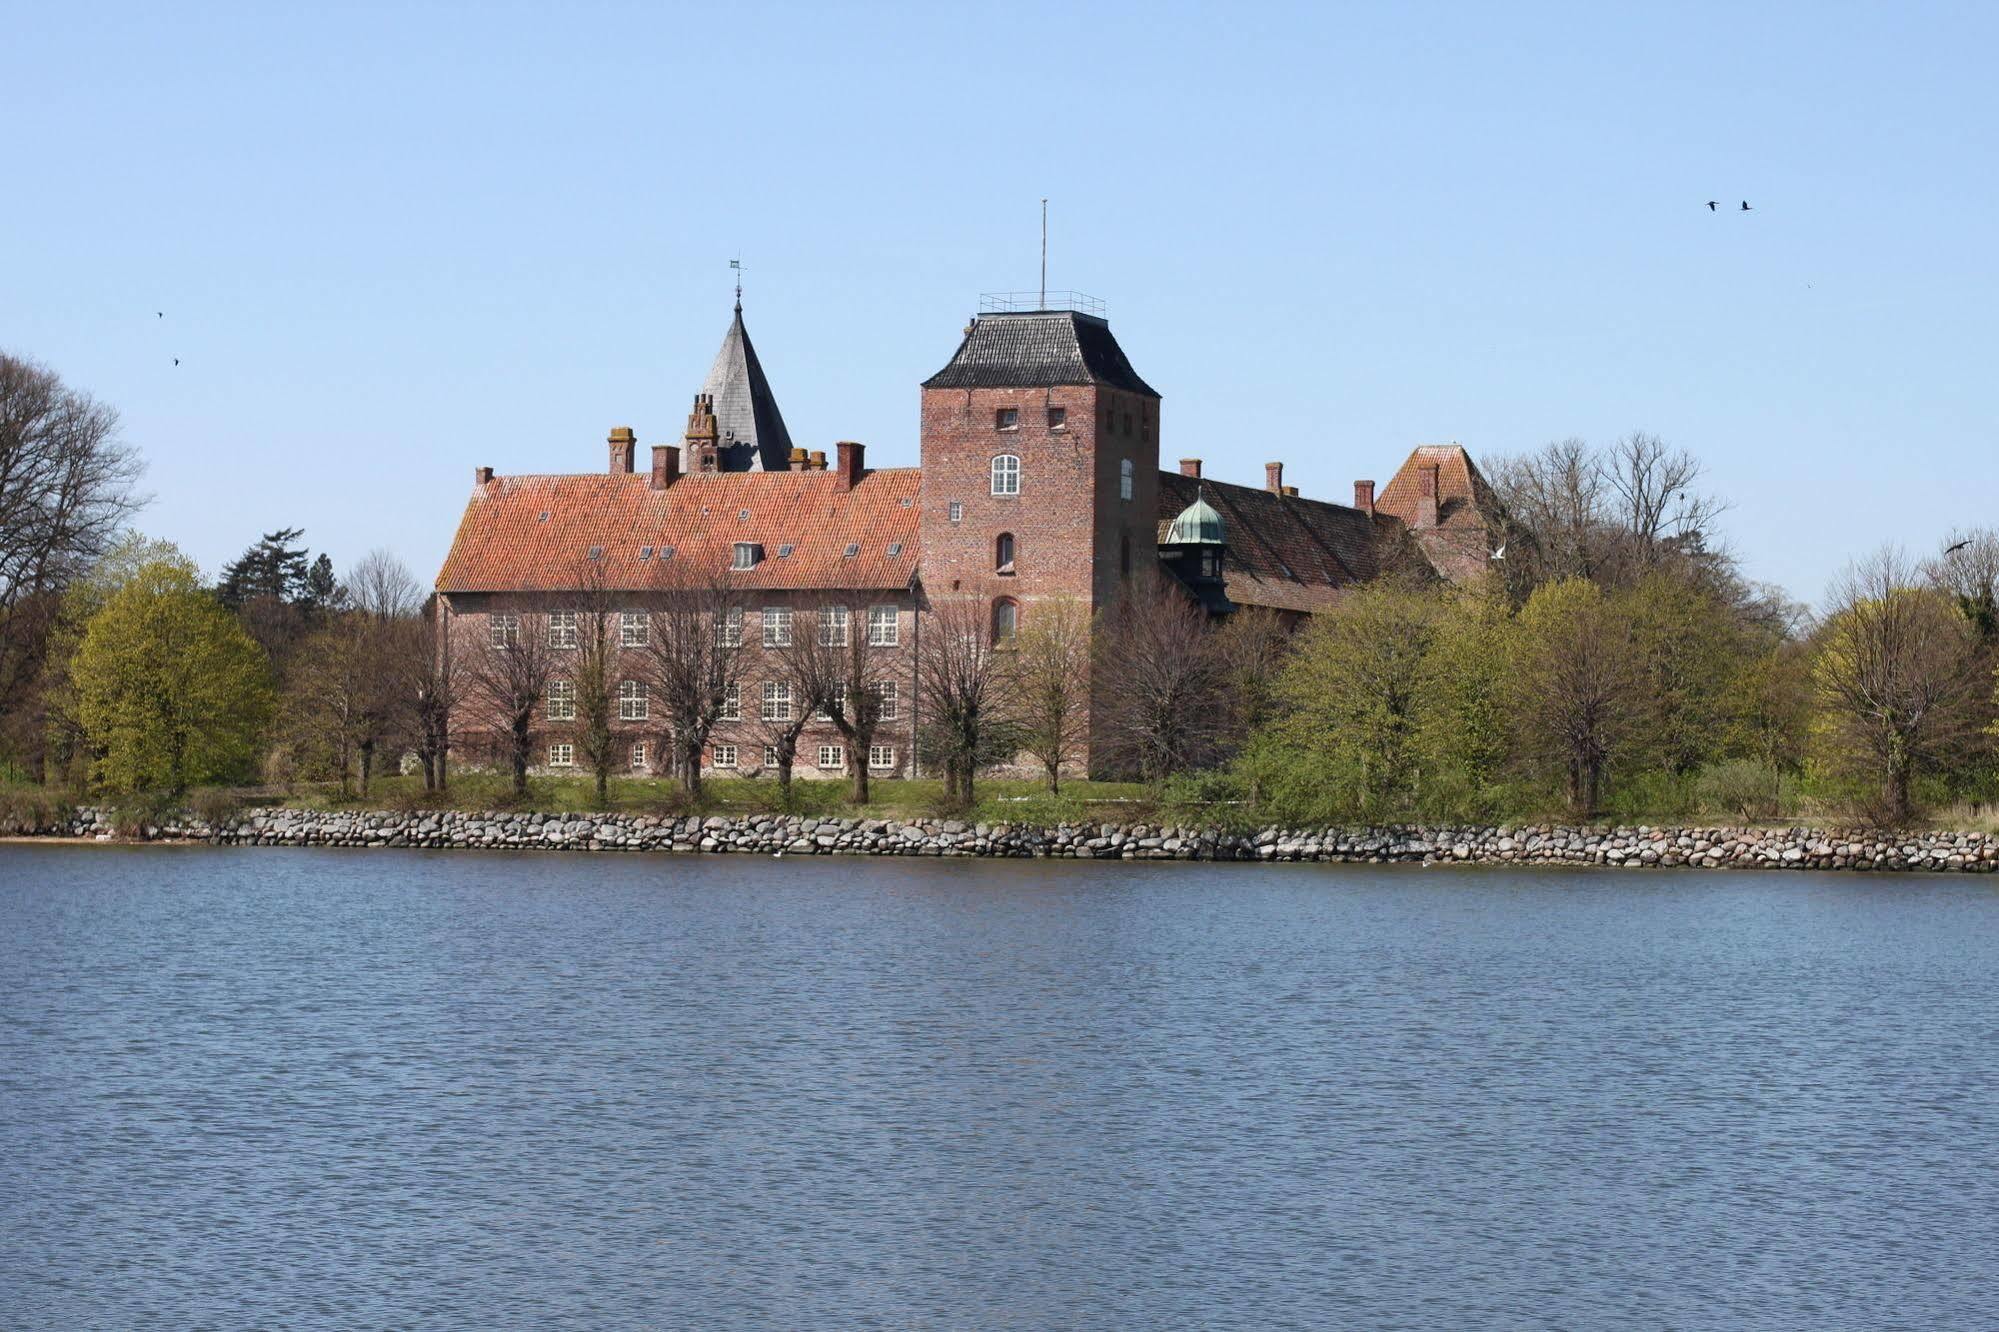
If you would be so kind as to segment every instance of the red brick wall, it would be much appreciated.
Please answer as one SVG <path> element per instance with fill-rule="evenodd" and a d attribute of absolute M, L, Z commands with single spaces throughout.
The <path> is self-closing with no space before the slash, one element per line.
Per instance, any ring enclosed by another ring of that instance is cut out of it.
<path fill-rule="evenodd" d="M 897 720 L 883 724 L 875 743 L 896 749 L 895 770 L 875 772 L 877 776 L 909 776 L 914 758 L 915 693 L 915 612 L 912 599 L 902 591 L 754 593 L 744 614 L 743 645 L 742 722 L 718 724 L 710 741 L 738 746 L 738 766 L 727 773 L 747 773 L 759 767 L 764 741 L 757 726 L 762 682 L 774 673 L 764 660 L 760 611 L 766 606 L 791 606 L 795 613 L 794 633 L 810 631 L 804 614 L 830 604 L 849 607 L 851 632 L 866 634 L 867 607 L 892 604 L 898 608 L 899 644 L 876 650 L 886 654 L 883 677 L 898 684 Z M 454 658 L 458 700 L 451 727 L 457 763 L 491 762 L 492 726 L 470 686 L 468 668 L 489 641 L 488 611 L 511 611 L 530 618 L 561 610 L 580 610 L 579 598 L 559 593 L 458 594 L 451 596 L 449 648 Z M 647 741 L 651 774 L 664 775 L 663 742 L 667 723 L 655 693 L 646 722 L 612 721 L 622 749 L 616 771 L 625 771 L 631 743 Z M 811 722 L 800 737 L 796 777 L 821 776 L 814 764 L 819 744 L 847 744 L 832 724 Z M 545 703 L 536 750 L 539 769 L 552 743 L 576 743 L 574 724 L 547 720 Z M 644 649 L 619 650 L 611 681 L 646 678 Z M 632 593 L 618 598 L 616 610 L 649 611 L 660 604 L 660 594 Z M 828 776 L 846 776 L 866 755 L 847 754 L 848 769 Z M 545 620 L 536 619 L 522 629 L 545 633 Z M 576 773 L 587 772 L 578 745 Z M 572 654 L 558 652 L 557 675 L 561 676 L 561 659 Z"/>

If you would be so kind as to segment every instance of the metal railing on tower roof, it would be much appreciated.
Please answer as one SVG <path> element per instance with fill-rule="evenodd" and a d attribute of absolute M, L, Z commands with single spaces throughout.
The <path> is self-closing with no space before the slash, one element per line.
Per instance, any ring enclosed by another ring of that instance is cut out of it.
<path fill-rule="evenodd" d="M 1107 306 L 1101 299 L 1078 291 L 1044 291 L 980 293 L 979 314 L 1073 311 L 1099 318 L 1107 318 Z"/>

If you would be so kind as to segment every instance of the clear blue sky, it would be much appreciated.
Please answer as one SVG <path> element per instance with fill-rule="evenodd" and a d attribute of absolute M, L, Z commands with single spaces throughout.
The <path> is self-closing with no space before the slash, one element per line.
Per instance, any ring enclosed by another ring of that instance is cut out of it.
<path fill-rule="evenodd" d="M 1643 428 L 1698 452 L 1734 505 L 1725 527 L 1750 572 L 1812 600 L 1848 556 L 1891 538 L 1927 550 L 1948 526 L 1999 521 L 1999 402 L 1994 393 L 1999 7 L 1980 5 L 915 6 L 844 12 L 830 6 L 94 6 L 15 7 L 0 52 L 0 114 L 12 144 L 0 225 L 0 347 L 35 357 L 121 410 L 157 498 L 141 523 L 214 569 L 265 530 L 291 524 L 342 567 L 379 545 L 434 573 L 480 463 L 508 472 L 596 470 L 608 426 L 633 424 L 643 444 L 676 436 L 729 317 L 730 256 L 745 258 L 749 325 L 798 443 L 863 439 L 877 464 L 915 463 L 919 381 L 944 364 L 980 291 L 1035 285 L 1039 198 L 1052 198 L 1051 286 L 1099 294 L 1136 366 L 1165 395 L 1163 456 L 1202 455 L 1212 475 L 1254 482 L 1272 457 L 1310 494 L 1345 500 L 1355 477 L 1385 478 L 1413 444 L 1457 439 L 1479 456 Z"/>

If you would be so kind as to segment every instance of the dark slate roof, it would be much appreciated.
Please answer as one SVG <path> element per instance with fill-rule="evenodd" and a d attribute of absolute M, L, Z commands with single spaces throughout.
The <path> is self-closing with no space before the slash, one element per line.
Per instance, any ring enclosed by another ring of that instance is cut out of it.
<path fill-rule="evenodd" d="M 729 328 L 701 391 L 712 396 L 719 435 L 719 463 L 722 471 L 785 471 L 793 445 L 769 384 L 744 325 L 739 301 Z"/>
<path fill-rule="evenodd" d="M 924 382 L 923 388 L 1025 388 L 1096 383 L 1157 398 L 1158 394 L 1139 377 L 1103 319 L 1073 311 L 1040 311 L 1036 312 L 984 314 L 975 319 L 948 365 Z"/>
<path fill-rule="evenodd" d="M 1320 611 L 1336 603 L 1343 587 L 1376 577 L 1382 568 L 1376 521 L 1359 509 L 1297 496 L 1283 497 L 1262 489 L 1161 471 L 1159 475 L 1159 521 L 1162 540 L 1175 516 L 1200 497 L 1220 515 L 1227 533 L 1223 569 L 1227 598 L 1238 604 L 1304 612 Z"/>

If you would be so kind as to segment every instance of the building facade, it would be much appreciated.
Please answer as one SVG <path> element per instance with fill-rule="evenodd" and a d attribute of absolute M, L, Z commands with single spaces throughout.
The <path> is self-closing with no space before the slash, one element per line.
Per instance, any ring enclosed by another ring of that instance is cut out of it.
<path fill-rule="evenodd" d="M 1300 497 L 1273 461 L 1260 488 L 1206 478 L 1196 457 L 1161 471 L 1162 398 L 1135 370 L 1103 317 L 1066 308 L 988 313 L 973 319 L 947 364 L 920 385 L 920 467 L 869 468 L 862 444 L 840 442 L 833 455 L 794 447 L 737 305 L 718 356 L 678 438 L 651 446 L 649 468 L 639 470 L 636 432 L 614 427 L 603 472 L 503 477 L 482 466 L 436 586 L 447 649 L 460 663 L 500 649 L 525 626 L 547 636 L 554 659 L 537 752 L 551 770 L 582 766 L 566 659 L 577 614 L 614 615 L 620 631 L 610 672 L 619 696 L 620 768 L 661 773 L 669 739 L 651 703 L 651 626 L 697 590 L 725 598 L 742 637 L 741 703 L 718 723 L 701 757 L 709 773 L 752 775 L 770 770 L 769 722 L 784 720 L 780 660 L 799 626 L 865 635 L 885 714 L 869 754 L 855 755 L 832 723 L 807 719 L 796 774 L 844 777 L 857 762 L 886 777 L 916 773 L 923 629 L 944 602 L 969 603 L 1000 640 L 1058 599 L 1095 614 L 1132 578 L 1162 572 L 1215 617 L 1258 606 L 1298 619 L 1335 604 L 1344 588 L 1394 571 L 1461 582 L 1483 571 L 1504 519 L 1468 454 L 1456 445 L 1418 447 L 1377 497 L 1373 481 L 1357 481 L 1351 506 Z M 492 720 L 461 704 L 457 746 L 476 755 Z"/>

